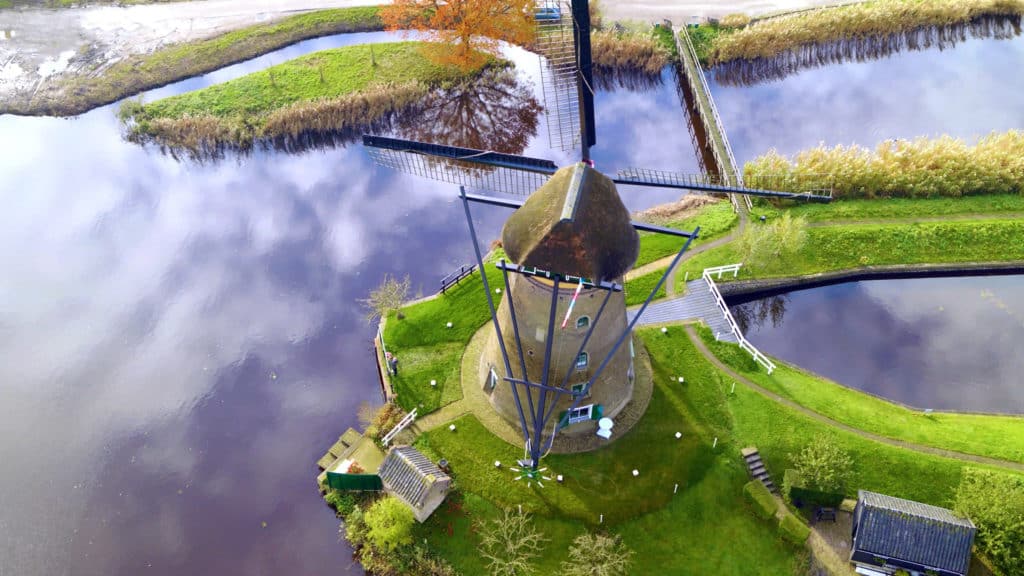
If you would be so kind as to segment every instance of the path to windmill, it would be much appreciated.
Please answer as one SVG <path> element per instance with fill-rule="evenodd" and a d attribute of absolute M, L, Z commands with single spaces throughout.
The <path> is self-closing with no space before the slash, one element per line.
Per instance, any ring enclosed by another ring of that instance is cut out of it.
<path fill-rule="evenodd" d="M 131 54 L 145 53 L 168 44 L 202 38 L 299 12 L 328 8 L 379 4 L 381 0 L 202 0 L 204 1 L 119 7 L 104 6 L 55 10 L 41 8 L 0 10 L 0 101 L 5 101 L 19 92 L 32 90 L 47 78 L 61 73 L 72 74 L 79 68 L 88 69 L 113 63 Z M 715 16 L 738 11 L 757 13 L 804 8 L 829 3 L 825 0 L 731 0 L 723 3 L 695 0 L 601 0 L 607 18 L 655 21 L 667 18 L 679 24 L 691 21 L 692 17 Z M 72 60 L 80 54 L 88 54 L 88 61 Z"/>

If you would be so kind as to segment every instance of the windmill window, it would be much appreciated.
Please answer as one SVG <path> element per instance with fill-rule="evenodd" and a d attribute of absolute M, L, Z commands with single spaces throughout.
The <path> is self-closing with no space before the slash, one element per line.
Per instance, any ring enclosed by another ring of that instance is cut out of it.
<path fill-rule="evenodd" d="M 588 364 L 589 358 L 588 353 L 584 352 L 579 354 L 576 360 L 576 364 L 575 365 L 577 370 L 582 370 L 586 368 Z"/>
<path fill-rule="evenodd" d="M 582 316 L 576 320 L 576 328 L 579 329 L 587 328 L 590 324 L 590 318 L 587 316 Z"/>
<path fill-rule="evenodd" d="M 591 419 L 593 405 L 587 405 L 571 410 L 569 414 L 568 421 L 569 424 L 574 424 L 580 422 L 586 421 Z"/>
<path fill-rule="evenodd" d="M 571 386 L 571 391 L 575 394 L 583 392 L 585 388 L 585 383 L 579 383 L 581 384 L 576 384 Z M 588 390 L 587 396 L 589 396 L 589 392 Z"/>

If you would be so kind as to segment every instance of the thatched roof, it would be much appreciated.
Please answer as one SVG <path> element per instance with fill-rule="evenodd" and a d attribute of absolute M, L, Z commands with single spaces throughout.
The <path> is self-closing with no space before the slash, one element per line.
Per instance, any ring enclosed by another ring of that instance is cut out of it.
<path fill-rule="evenodd" d="M 502 236 L 503 247 L 511 260 L 520 265 L 534 267 L 564 275 L 577 276 L 597 281 L 618 278 L 631 268 L 638 255 L 639 238 L 631 223 L 630 214 L 623 204 L 612 181 L 602 174 L 580 163 L 561 169 L 527 199 L 505 224 Z"/>

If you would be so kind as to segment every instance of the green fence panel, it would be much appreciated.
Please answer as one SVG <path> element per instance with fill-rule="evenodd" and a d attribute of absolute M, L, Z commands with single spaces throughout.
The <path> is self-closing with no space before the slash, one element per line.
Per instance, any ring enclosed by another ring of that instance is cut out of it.
<path fill-rule="evenodd" d="M 382 481 L 378 475 L 372 474 L 347 474 L 331 472 L 327 472 L 327 484 L 330 488 L 340 490 L 365 491 L 379 491 L 383 489 Z"/>

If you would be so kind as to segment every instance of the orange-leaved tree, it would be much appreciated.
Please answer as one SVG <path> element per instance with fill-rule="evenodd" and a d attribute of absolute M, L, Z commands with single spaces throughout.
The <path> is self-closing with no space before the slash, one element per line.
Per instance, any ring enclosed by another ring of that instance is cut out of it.
<path fill-rule="evenodd" d="M 536 28 L 534 17 L 537 0 L 395 0 L 392 4 L 383 6 L 379 12 L 387 30 L 415 30 L 428 32 L 431 41 L 426 45 L 426 55 L 436 63 L 454 65 L 463 70 L 472 70 L 480 67 L 488 60 L 490 55 L 498 55 L 499 40 L 522 45 L 528 44 L 534 39 Z"/>

